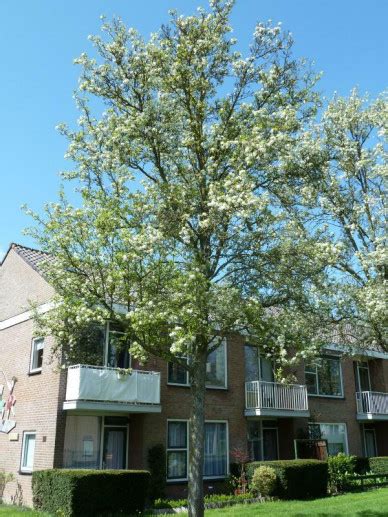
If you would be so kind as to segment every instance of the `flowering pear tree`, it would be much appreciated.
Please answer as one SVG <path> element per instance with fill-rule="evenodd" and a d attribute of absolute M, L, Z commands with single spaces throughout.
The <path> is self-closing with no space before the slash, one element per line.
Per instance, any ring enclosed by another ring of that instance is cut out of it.
<path fill-rule="evenodd" d="M 310 163 L 320 163 L 320 178 L 304 188 L 305 197 L 310 199 L 310 208 L 320 213 L 320 219 L 327 229 L 327 246 L 332 256 L 332 285 L 337 293 L 333 299 L 334 317 L 343 322 L 338 328 L 340 340 L 357 349 L 370 348 L 388 351 L 386 331 L 387 318 L 386 303 L 387 264 L 386 229 L 386 184 L 387 174 L 386 153 L 388 110 L 387 98 L 383 95 L 373 102 L 359 96 L 355 89 L 348 98 L 336 98 L 328 105 L 318 129 L 303 140 L 303 145 L 307 146 Z"/>
<path fill-rule="evenodd" d="M 56 258 L 47 263 L 47 276 L 57 291 L 54 310 L 37 317 L 40 333 L 54 335 L 58 348 L 70 358 L 90 324 L 111 321 L 120 325 L 135 357 L 144 362 L 151 354 L 179 364 L 189 372 L 192 405 L 189 432 L 189 515 L 203 516 L 204 406 L 207 356 L 220 345 L 221 338 L 241 331 L 282 369 L 293 350 L 291 362 L 319 348 L 323 333 L 315 332 L 330 317 L 330 303 L 321 293 L 326 283 L 326 269 L 332 253 L 324 245 L 325 232 L 312 226 L 303 193 L 316 174 L 295 156 L 303 146 L 304 128 L 316 114 L 318 100 L 313 88 L 317 78 L 306 63 L 292 57 L 292 38 L 277 25 L 257 23 L 247 56 L 237 52 L 228 19 L 233 3 L 213 0 L 208 11 L 199 9 L 197 15 L 184 17 L 172 12 L 170 22 L 147 41 L 119 20 L 103 24 L 104 36 L 91 36 L 97 57 L 84 54 L 76 61 L 82 68 L 77 99 L 80 115 L 77 128 L 60 127 L 69 140 L 68 156 L 75 165 L 74 170 L 63 174 L 64 181 L 76 183 L 81 202 L 73 207 L 62 192 L 58 203 L 47 204 L 45 216 L 34 215 L 39 224 L 33 234 L 43 249 Z"/>

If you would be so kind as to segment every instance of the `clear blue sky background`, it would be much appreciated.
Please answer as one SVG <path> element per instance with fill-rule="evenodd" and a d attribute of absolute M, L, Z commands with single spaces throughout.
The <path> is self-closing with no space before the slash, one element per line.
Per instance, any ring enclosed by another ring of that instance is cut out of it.
<path fill-rule="evenodd" d="M 75 123 L 77 115 L 71 94 L 76 87 L 79 69 L 71 63 L 81 52 L 92 50 L 87 36 L 100 30 L 100 14 L 121 16 L 128 25 L 135 27 L 145 35 L 158 29 L 168 18 L 167 10 L 173 7 L 186 14 L 192 13 L 198 5 L 206 5 L 206 0 L 1 0 L 0 5 L 0 51 L 1 55 L 0 106 L 1 117 L 0 136 L 1 155 L 0 168 L 0 254 L 5 251 L 11 241 L 34 245 L 30 239 L 22 235 L 22 229 L 30 224 L 30 219 L 21 212 L 20 207 L 24 202 L 37 211 L 47 201 L 55 201 L 59 185 L 58 172 L 68 166 L 63 157 L 68 143 L 54 129 L 59 122 Z M 336 91 L 345 96 L 354 85 L 362 92 L 368 91 L 373 97 L 387 87 L 387 36 L 388 0 L 237 0 L 232 19 L 235 34 L 242 48 L 247 45 L 256 20 L 283 21 L 283 27 L 294 33 L 296 54 L 316 60 L 316 69 L 325 72 L 319 88 L 328 98 Z"/>

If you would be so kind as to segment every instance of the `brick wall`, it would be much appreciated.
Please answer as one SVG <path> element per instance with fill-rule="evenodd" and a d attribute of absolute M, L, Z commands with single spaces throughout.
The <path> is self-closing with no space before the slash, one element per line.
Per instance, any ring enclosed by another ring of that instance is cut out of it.
<path fill-rule="evenodd" d="M 29 375 L 31 344 L 33 332 L 33 322 L 28 320 L 0 331 L 0 367 L 9 381 L 13 376 L 17 378 L 13 393 L 16 397 L 15 414 L 16 427 L 8 434 L 0 433 L 0 468 L 8 472 L 18 473 L 20 467 L 23 431 L 36 431 L 36 436 L 34 469 L 50 468 L 54 466 L 58 417 L 62 412 L 60 408 L 59 391 L 64 389 L 65 381 L 65 373 L 60 374 L 53 371 L 54 364 L 49 364 L 51 340 L 45 339 L 42 373 Z M 44 280 L 15 253 L 12 249 L 1 268 L 0 284 L 2 320 L 21 313 L 28 308 L 28 299 L 32 298 L 40 303 L 48 302 L 51 290 Z M 16 474 L 16 480 L 7 487 L 4 499 L 8 501 L 15 498 L 18 503 L 31 504 L 31 475 Z M 3 401 L 8 394 L 8 389 L 4 386 Z M 4 376 L 0 372 L 0 383 L 5 385 Z M 10 437 L 15 437 L 15 432 L 18 440 L 10 441 Z"/>
<path fill-rule="evenodd" d="M 12 249 L 11 249 L 0 268 L 0 321 L 1 321 L 29 310 L 29 301 L 33 302 L 44 303 L 50 300 L 54 292 L 51 286 L 42 278 L 38 272 L 33 269 Z"/>

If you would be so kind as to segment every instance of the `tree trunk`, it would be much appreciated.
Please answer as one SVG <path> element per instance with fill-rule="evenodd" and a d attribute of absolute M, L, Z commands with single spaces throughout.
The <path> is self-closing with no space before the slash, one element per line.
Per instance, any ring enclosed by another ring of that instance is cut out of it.
<path fill-rule="evenodd" d="M 203 475 L 204 453 L 204 413 L 206 382 L 206 371 L 207 349 L 205 348 L 194 361 L 195 365 L 191 377 L 191 400 L 192 404 L 189 431 L 189 456 L 188 479 L 188 513 L 190 517 L 203 517 L 204 513 Z"/>

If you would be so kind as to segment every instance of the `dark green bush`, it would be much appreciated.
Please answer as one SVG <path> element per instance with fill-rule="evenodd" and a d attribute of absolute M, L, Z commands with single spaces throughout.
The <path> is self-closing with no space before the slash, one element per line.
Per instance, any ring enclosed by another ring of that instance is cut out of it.
<path fill-rule="evenodd" d="M 388 474 L 388 456 L 383 456 L 379 457 L 370 457 L 369 460 L 370 469 L 373 473 L 380 474 Z"/>
<path fill-rule="evenodd" d="M 143 511 L 148 490 L 150 474 L 145 471 L 111 470 L 77 470 L 53 469 L 33 472 L 32 479 L 33 502 L 36 509 L 64 517 L 87 517 L 104 515 L 105 516 L 117 513 L 132 514 Z"/>
<path fill-rule="evenodd" d="M 356 457 L 355 464 L 355 468 L 354 470 L 355 474 L 364 474 L 370 471 L 369 457 Z"/>
<path fill-rule="evenodd" d="M 328 461 L 329 486 L 331 492 L 341 492 L 345 490 L 347 486 L 348 482 L 347 480 L 349 476 L 353 476 L 355 472 L 356 463 L 357 459 L 356 456 L 350 456 L 343 453 L 339 453 L 335 456 L 329 456 Z"/>
<path fill-rule="evenodd" d="M 321 497 L 327 495 L 328 475 L 328 467 L 326 462 L 317 460 L 305 460 L 300 459 L 296 460 L 283 460 L 260 462 L 254 462 L 247 464 L 247 473 L 248 481 L 250 484 L 255 469 L 262 465 L 271 467 L 275 470 L 277 477 L 277 485 L 275 495 L 285 499 L 303 499 Z"/>
<path fill-rule="evenodd" d="M 148 464 L 150 472 L 150 480 L 149 497 L 150 501 L 154 501 L 157 499 L 165 499 L 166 473 L 166 454 L 164 446 L 160 444 L 161 445 L 156 445 L 149 449 L 148 454 Z"/>

